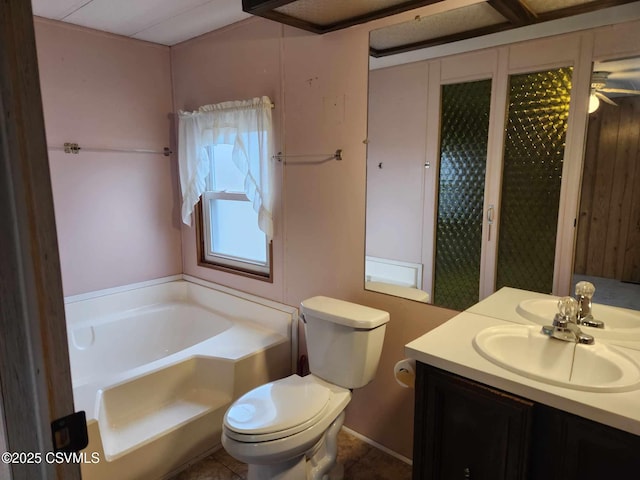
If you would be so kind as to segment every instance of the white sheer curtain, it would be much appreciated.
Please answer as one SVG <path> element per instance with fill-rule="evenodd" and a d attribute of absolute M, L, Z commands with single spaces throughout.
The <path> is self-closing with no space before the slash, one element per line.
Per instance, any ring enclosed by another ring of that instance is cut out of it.
<path fill-rule="evenodd" d="M 193 112 L 179 111 L 179 172 L 183 200 L 182 205 L 182 219 L 185 224 L 190 225 L 194 207 L 205 190 L 206 178 L 209 173 L 210 165 L 207 148 L 222 144 L 233 145 L 232 160 L 245 177 L 244 190 L 258 216 L 258 225 L 270 241 L 273 236 L 273 227 L 272 212 L 273 208 L 272 133 L 271 101 L 267 96 L 244 101 L 233 101 L 203 106 Z"/>

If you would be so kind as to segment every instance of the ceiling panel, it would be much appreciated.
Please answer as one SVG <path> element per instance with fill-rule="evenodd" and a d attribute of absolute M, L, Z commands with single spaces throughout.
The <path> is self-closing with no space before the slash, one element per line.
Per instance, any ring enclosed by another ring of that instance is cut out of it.
<path fill-rule="evenodd" d="M 250 17 L 251 15 L 242 11 L 237 2 L 231 2 L 224 0 L 214 0 L 161 22 L 134 35 L 134 38 L 145 40 L 166 45 L 174 45 L 178 43 Z"/>
<path fill-rule="evenodd" d="M 32 0 L 32 7 L 35 15 L 47 18 L 59 20 L 62 19 L 85 4 L 89 3 L 92 0 Z"/>
<path fill-rule="evenodd" d="M 538 13 L 548 12 L 565 8 L 576 7 L 578 6 L 595 2 L 597 0 L 527 0 L 527 5 L 533 12 Z"/>
<path fill-rule="evenodd" d="M 71 23 L 123 35 L 131 36 L 160 22 L 203 4 L 207 3 L 209 0 L 152 0 L 93 0 L 63 19 Z"/>
<path fill-rule="evenodd" d="M 479 3 L 425 17 L 418 17 L 412 21 L 398 24 L 372 31 L 370 35 L 370 45 L 372 49 L 379 51 L 409 44 L 413 44 L 456 33 L 461 31 L 461 25 L 466 31 L 504 23 L 508 20 L 486 3 Z"/>
<path fill-rule="evenodd" d="M 346 18 L 356 17 L 386 8 L 406 3 L 406 0 L 324 0 L 320 2 L 316 0 L 298 0 L 274 9 L 275 11 L 310 23 L 326 26 L 340 21 Z"/>
<path fill-rule="evenodd" d="M 423 18 L 417 17 L 413 20 L 371 32 L 370 41 L 370 55 L 375 58 L 462 41 L 474 38 L 479 38 L 505 31 L 589 13 L 626 4 L 639 5 L 631 0 L 487 0 L 485 2 L 469 5 Z"/>

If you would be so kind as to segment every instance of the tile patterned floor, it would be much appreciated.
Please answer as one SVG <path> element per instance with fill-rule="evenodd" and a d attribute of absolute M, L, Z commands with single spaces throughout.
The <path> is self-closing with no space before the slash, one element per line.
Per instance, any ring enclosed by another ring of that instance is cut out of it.
<path fill-rule="evenodd" d="M 411 466 L 384 452 L 364 442 L 344 431 L 340 431 L 338 441 L 338 461 L 344 465 L 344 480 L 411 480 Z M 223 449 L 221 449 L 191 466 L 169 480 L 246 480 L 247 472 L 247 466 L 228 455 Z"/>

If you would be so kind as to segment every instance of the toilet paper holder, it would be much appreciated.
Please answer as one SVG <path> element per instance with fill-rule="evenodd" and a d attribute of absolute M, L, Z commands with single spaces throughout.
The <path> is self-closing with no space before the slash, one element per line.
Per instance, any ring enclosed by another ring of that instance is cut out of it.
<path fill-rule="evenodd" d="M 415 384 L 415 360 L 406 358 L 397 362 L 394 367 L 394 376 L 397 383 L 401 386 L 405 388 L 414 388 Z"/>

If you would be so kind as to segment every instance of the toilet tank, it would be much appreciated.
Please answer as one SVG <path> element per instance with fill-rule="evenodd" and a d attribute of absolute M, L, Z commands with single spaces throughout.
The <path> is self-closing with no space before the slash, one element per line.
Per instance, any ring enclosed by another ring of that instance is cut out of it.
<path fill-rule="evenodd" d="M 371 382 L 375 376 L 381 353 L 387 323 L 390 315 L 384 311 L 340 300 L 322 296 L 318 296 L 302 301 L 301 307 L 306 337 L 309 365 L 309 369 L 311 373 L 331 383 L 347 388 L 359 388 Z"/>

